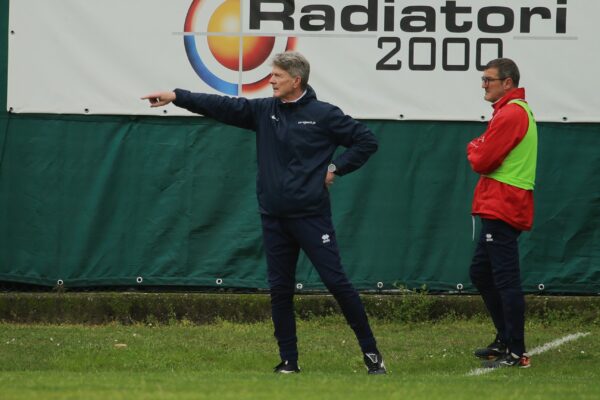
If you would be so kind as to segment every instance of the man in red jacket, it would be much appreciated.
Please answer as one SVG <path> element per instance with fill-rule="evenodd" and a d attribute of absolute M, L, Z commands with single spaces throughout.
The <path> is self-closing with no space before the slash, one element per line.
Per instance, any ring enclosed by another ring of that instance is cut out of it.
<path fill-rule="evenodd" d="M 468 159 L 474 171 L 481 175 L 474 192 L 472 214 L 480 217 L 482 229 L 470 268 L 471 280 L 480 293 L 491 316 L 497 332 L 495 340 L 487 347 L 475 351 L 475 356 L 485 360 L 483 365 L 491 368 L 506 366 L 530 367 L 530 360 L 525 348 L 524 331 L 524 317 L 525 303 L 521 285 L 518 245 L 517 240 L 522 230 L 531 230 L 533 219 L 533 197 L 537 152 L 537 127 L 531 111 L 525 100 L 525 90 L 518 87 L 520 75 L 517 65 L 511 59 L 501 58 L 489 62 L 485 67 L 482 78 L 482 87 L 485 91 L 485 100 L 493 103 L 493 115 L 484 134 L 470 142 L 467 147 Z"/>

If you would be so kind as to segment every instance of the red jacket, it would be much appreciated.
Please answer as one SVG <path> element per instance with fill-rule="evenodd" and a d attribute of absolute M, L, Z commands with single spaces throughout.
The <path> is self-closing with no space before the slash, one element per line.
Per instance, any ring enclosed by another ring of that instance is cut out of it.
<path fill-rule="evenodd" d="M 514 99 L 525 99 L 525 91 L 522 87 L 510 92 L 493 104 L 494 112 L 485 132 L 479 137 L 471 141 L 467 147 L 467 156 L 473 170 L 480 174 L 489 174 L 498 168 L 510 152 L 518 145 L 525 135 L 528 129 L 529 121 L 526 111 L 517 104 L 507 104 Z M 472 206 L 472 214 L 489 219 L 499 219 L 520 230 L 530 230 L 532 226 L 534 209 L 533 198 L 533 191 L 521 189 L 495 180 L 482 175 L 475 188 Z"/>

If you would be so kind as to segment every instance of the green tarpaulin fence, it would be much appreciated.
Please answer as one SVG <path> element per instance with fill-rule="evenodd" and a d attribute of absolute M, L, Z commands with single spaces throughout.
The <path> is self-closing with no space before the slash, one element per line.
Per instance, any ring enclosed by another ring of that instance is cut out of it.
<path fill-rule="evenodd" d="M 266 280 L 255 194 L 254 133 L 233 129 L 204 118 L 142 118 L 4 114 L 1 118 L 0 211 L 0 280 L 54 285 L 59 278 L 69 286 L 136 285 L 139 276 L 143 285 L 188 285 L 217 286 L 217 278 L 227 287 L 265 287 Z M 396 284 L 417 288 L 424 284 L 432 290 L 453 290 L 459 282 L 470 289 L 467 271 L 473 247 L 470 202 L 477 176 L 471 172 L 465 157 L 465 143 L 484 129 L 481 123 L 414 122 L 367 122 L 380 139 L 380 150 L 362 170 L 338 180 L 332 190 L 334 216 L 344 263 L 357 287 L 374 290 L 379 281 L 389 290 Z M 598 292 L 600 279 L 599 193 L 600 137 L 597 125 L 540 124 L 540 140 L 535 229 L 521 237 L 522 264 L 525 286 L 531 292 L 542 282 L 548 292 Z M 319 278 L 304 258 L 299 265 L 298 280 L 306 288 L 318 286 Z"/>

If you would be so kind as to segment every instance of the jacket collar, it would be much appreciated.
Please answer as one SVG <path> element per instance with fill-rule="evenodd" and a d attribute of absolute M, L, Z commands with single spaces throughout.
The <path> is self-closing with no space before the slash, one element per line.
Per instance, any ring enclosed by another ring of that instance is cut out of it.
<path fill-rule="evenodd" d="M 299 97 L 294 100 L 290 101 L 286 101 L 282 99 L 282 102 L 285 103 L 295 103 L 302 99 L 306 94 L 307 92 L 306 88 Z"/>
<path fill-rule="evenodd" d="M 501 98 L 499 100 L 492 104 L 493 109 L 495 114 L 499 109 L 503 107 L 511 101 L 517 99 L 525 100 L 525 88 L 517 88 L 507 93 Z"/>
<path fill-rule="evenodd" d="M 280 100 L 279 99 L 279 104 L 281 105 L 288 106 L 304 104 L 316 99 L 316 94 L 315 92 L 309 84 L 303 96 L 300 97 L 297 101 L 291 102 L 284 102 Z"/>

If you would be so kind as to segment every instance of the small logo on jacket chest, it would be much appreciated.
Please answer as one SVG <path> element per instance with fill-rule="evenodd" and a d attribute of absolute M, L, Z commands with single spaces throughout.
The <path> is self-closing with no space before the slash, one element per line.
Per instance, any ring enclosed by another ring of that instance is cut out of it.
<path fill-rule="evenodd" d="M 317 123 L 314 121 L 298 121 L 298 125 L 314 125 Z"/>

